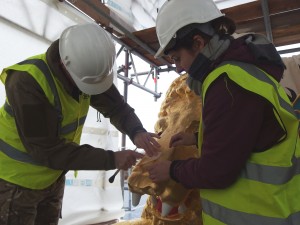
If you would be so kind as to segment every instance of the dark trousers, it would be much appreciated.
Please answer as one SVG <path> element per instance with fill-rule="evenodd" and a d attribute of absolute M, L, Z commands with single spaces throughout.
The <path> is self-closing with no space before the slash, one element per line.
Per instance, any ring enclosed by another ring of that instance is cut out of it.
<path fill-rule="evenodd" d="M 57 225 L 58 221 L 61 216 L 62 201 L 64 192 L 65 180 L 65 176 L 63 175 L 54 183 L 50 186 L 45 189 L 41 190 L 34 190 L 22 187 L 8 182 L 4 180 L 0 179 L 0 225 Z"/>

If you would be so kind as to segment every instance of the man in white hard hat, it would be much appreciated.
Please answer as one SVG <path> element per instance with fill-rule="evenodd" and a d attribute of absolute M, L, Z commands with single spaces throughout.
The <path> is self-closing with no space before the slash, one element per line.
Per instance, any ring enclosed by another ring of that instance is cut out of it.
<path fill-rule="evenodd" d="M 82 145 L 79 144 L 84 122 L 90 105 L 107 117 L 118 130 L 128 135 L 136 146 L 144 149 L 149 156 L 155 155 L 159 149 L 159 145 L 154 138 L 160 138 L 155 134 L 147 132 L 131 107 L 124 100 L 113 83 L 113 66 L 115 59 L 115 48 L 111 38 L 106 31 L 96 24 L 88 23 L 67 28 L 61 35 L 60 39 L 54 42 L 44 54 L 34 56 L 14 65 L 4 69 L 0 76 L 1 81 L 5 84 L 7 98 L 4 105 L 0 110 L 0 224 L 31 225 L 57 225 L 60 216 L 64 187 L 65 173 L 69 170 L 99 170 L 128 169 L 143 155 L 132 150 L 116 151 L 100 149 L 86 144 Z"/>
<path fill-rule="evenodd" d="M 223 15 L 212 0 L 168 0 L 159 10 L 156 22 L 156 29 L 160 47 L 155 57 L 166 55 L 172 59 L 176 65 L 178 72 L 185 71 L 189 74 L 187 84 L 202 99 L 202 112 L 197 135 L 190 133 L 178 133 L 171 137 L 169 145 L 173 147 L 185 145 L 198 145 L 200 157 L 192 159 L 160 162 L 153 165 L 149 170 L 149 177 L 156 183 L 163 182 L 170 178 L 180 183 L 187 188 L 200 188 L 203 224 L 208 225 L 224 224 L 247 225 L 285 224 L 298 225 L 300 220 L 300 149 L 298 132 L 299 124 L 291 103 L 283 88 L 279 83 L 282 77 L 285 67 L 274 45 L 262 35 L 254 34 L 247 34 L 235 39 L 231 36 L 236 28 L 233 21 Z"/>

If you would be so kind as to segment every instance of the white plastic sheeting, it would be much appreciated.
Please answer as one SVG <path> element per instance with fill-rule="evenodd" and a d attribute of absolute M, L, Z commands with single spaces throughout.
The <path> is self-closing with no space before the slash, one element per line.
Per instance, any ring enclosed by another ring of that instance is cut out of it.
<path fill-rule="evenodd" d="M 157 15 L 157 9 L 166 1 L 164 0 L 107 0 L 109 1 L 105 1 L 107 6 L 113 11 L 117 13 L 124 21 L 127 21 L 127 23 L 132 25 L 132 27 L 136 30 L 141 30 L 147 28 L 154 27 L 155 25 L 155 19 Z"/>
<path fill-rule="evenodd" d="M 66 176 L 66 182 L 65 191 L 62 214 L 62 219 L 59 224 L 62 225 L 79 225 L 94 224 L 120 218 L 120 217 L 124 216 L 122 193 L 120 182 L 120 176 L 116 176 L 114 183 L 109 183 L 108 178 L 112 175 L 114 171 L 78 171 L 78 175 L 75 179 L 74 175 L 74 171 L 69 171 Z M 98 117 L 96 110 L 90 109 L 84 129 L 81 141 L 81 144 L 88 144 L 106 149 L 114 150 L 118 149 L 118 131 L 102 116 Z"/>
<path fill-rule="evenodd" d="M 2 8 L 0 6 L 0 34 L 1 32 L 0 39 L 0 72 L 4 68 L 11 65 L 23 60 L 28 57 L 34 55 L 39 54 L 45 51 L 50 43 L 50 42 L 28 31 L 21 28 L 17 25 L 7 20 L 2 18 L 1 15 Z M 0 106 L 2 106 L 5 100 L 5 94 L 4 85 L 0 81 Z"/>
<path fill-rule="evenodd" d="M 155 25 L 155 18 L 156 20 L 158 10 L 163 4 L 167 0 L 106 0 L 105 2 L 106 6 L 110 8 L 112 11 L 116 12 L 123 21 L 125 21 L 132 26 L 132 28 L 136 30 L 140 30 L 156 26 Z M 219 9 L 222 9 L 249 2 L 256 0 L 214 0 L 217 5 Z"/>
<path fill-rule="evenodd" d="M 70 16 L 70 11 L 58 12 L 62 9 L 51 3 L 59 1 L 22 0 L 1 0 L 0 13 L 0 51 L 1 55 L 0 60 L 0 70 L 33 55 L 44 53 L 52 42 L 58 38 L 63 29 L 80 21 L 86 21 L 77 18 L 73 20 L 63 14 Z M 118 175 L 112 185 L 108 181 L 109 176 L 115 171 L 78 171 L 78 176 L 74 179 L 74 172 L 72 171 L 67 174 L 66 186 L 62 213 L 63 218 L 59 224 L 76 225 L 83 225 L 103 222 L 119 218 L 124 215 L 122 193 L 120 183 L 120 178 Z M 102 147 L 106 149 L 118 150 L 118 133 L 114 127 L 110 125 L 109 120 L 101 116 L 101 122 L 97 120 L 97 113 L 92 108 L 89 112 L 85 125 L 81 142 L 90 144 L 96 147 Z M 4 86 L 0 81 L 0 106 L 2 106 L 5 100 L 5 93 Z"/>
<path fill-rule="evenodd" d="M 283 78 L 280 83 L 281 83 L 283 87 L 285 87 L 287 93 L 294 101 L 295 99 L 295 97 L 300 94 L 300 55 L 294 55 L 290 57 L 283 57 L 283 60 L 287 68 L 284 72 L 284 74 Z"/>
<path fill-rule="evenodd" d="M 43 1 L 37 0 L 1 0 L 0 16 L 9 21 L 23 28 L 24 29 L 37 35 L 48 41 L 54 41 L 66 27 L 70 26 L 76 23 L 76 22 L 65 16 L 60 13 L 57 8 L 51 7 Z"/>

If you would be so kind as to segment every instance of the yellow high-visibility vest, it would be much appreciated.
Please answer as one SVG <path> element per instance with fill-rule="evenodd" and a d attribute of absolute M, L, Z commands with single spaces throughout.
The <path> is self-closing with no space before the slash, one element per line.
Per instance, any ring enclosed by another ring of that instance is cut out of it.
<path fill-rule="evenodd" d="M 17 131 L 13 110 L 6 98 L 5 104 L 0 109 L 0 178 L 9 182 L 31 189 L 43 189 L 51 185 L 64 171 L 51 169 L 40 164 L 31 158 L 21 141 Z M 68 142 L 74 142 L 79 144 L 84 122 L 86 118 L 90 102 L 90 96 L 84 94 L 80 95 L 79 101 L 77 101 L 70 96 L 63 87 L 59 80 L 52 74 L 47 64 L 46 57 L 46 53 L 29 58 L 24 61 L 4 69 L 0 76 L 1 81 L 5 84 L 7 72 L 12 70 L 17 71 L 25 71 L 35 79 L 42 89 L 51 104 L 55 108 L 60 119 L 60 124 L 58 134 Z"/>
<path fill-rule="evenodd" d="M 274 113 L 279 123 L 286 132 L 286 136 L 280 140 L 276 145 L 263 152 L 252 152 L 251 156 L 247 162 L 238 180 L 228 188 L 224 189 L 201 189 L 200 192 L 203 210 L 203 225 L 300 225 L 300 148 L 298 132 L 299 123 L 296 117 L 291 104 L 284 90 L 277 81 L 265 72 L 254 66 L 249 64 L 238 62 L 229 61 L 224 63 L 209 74 L 203 83 L 202 90 L 202 97 L 203 107 L 205 107 L 205 95 L 210 85 L 222 74 L 226 73 L 231 80 L 241 87 L 258 95 L 264 98 L 272 104 L 274 109 Z M 199 130 L 199 141 L 198 145 L 200 150 L 205 126 L 201 120 Z"/>

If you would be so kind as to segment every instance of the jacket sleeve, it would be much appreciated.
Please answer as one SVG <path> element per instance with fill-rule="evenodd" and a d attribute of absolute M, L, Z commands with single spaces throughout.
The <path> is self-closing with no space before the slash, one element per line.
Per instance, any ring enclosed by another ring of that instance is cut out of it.
<path fill-rule="evenodd" d="M 66 142 L 66 140 L 58 135 L 58 128 L 59 124 L 58 115 L 54 107 L 50 104 L 43 91 L 34 78 L 25 72 L 14 72 L 7 77 L 5 86 L 7 98 L 13 110 L 17 128 L 20 138 L 28 153 L 33 159 L 52 169 L 67 170 L 106 170 L 115 169 L 114 154 L 112 151 L 108 151 L 85 144 L 81 145 L 71 142 Z"/>
<path fill-rule="evenodd" d="M 92 96 L 91 99 L 91 106 L 101 113 L 104 117 L 109 118 L 111 123 L 121 132 L 127 134 L 133 142 L 135 134 L 139 132 L 146 131 L 143 126 L 140 120 L 135 113 L 133 108 L 128 105 L 124 100 L 123 96 L 119 92 L 114 83 L 107 91 L 101 94 Z"/>
<path fill-rule="evenodd" d="M 197 159 L 193 158 L 186 160 L 179 160 L 171 162 L 170 175 L 175 181 L 179 182 L 188 188 L 221 189 L 226 188 L 233 184 L 238 178 L 242 169 L 252 152 L 261 152 L 276 144 L 284 134 L 284 132 L 274 116 L 273 109 L 271 105 L 266 100 L 255 94 L 243 89 L 232 81 L 226 76 L 221 76 L 210 86 L 205 97 L 205 105 L 203 109 L 202 115 L 204 127 L 203 138 L 201 149 L 201 157 Z"/>

